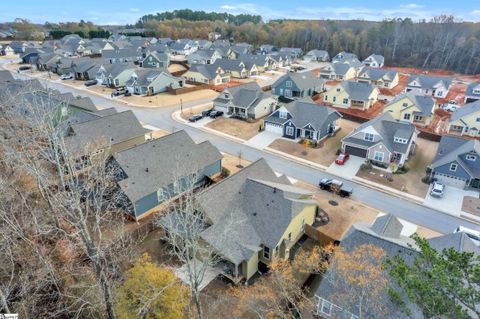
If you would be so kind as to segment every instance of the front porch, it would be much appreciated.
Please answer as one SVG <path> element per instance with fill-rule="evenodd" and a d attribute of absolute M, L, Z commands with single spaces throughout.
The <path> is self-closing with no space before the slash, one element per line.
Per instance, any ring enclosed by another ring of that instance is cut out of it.
<path fill-rule="evenodd" d="M 220 270 L 220 274 L 234 283 L 235 285 L 239 283 L 244 280 L 245 280 L 245 277 L 241 274 L 240 273 L 240 266 L 233 263 L 225 259 L 221 259 L 216 265 L 215 268 L 219 269 Z"/>
<path fill-rule="evenodd" d="M 365 108 L 365 103 L 366 105 L 365 101 L 363 101 L 351 100 L 350 105 L 350 107 L 356 109 L 360 109 L 364 110 Z"/>
<path fill-rule="evenodd" d="M 465 131 L 465 127 L 463 126 L 455 125 L 451 125 L 449 128 L 448 133 L 455 135 L 463 135 L 464 131 Z"/>
<path fill-rule="evenodd" d="M 246 108 L 236 107 L 229 106 L 227 111 L 227 115 L 231 117 L 238 118 L 246 119 L 248 118 L 248 114 Z"/>

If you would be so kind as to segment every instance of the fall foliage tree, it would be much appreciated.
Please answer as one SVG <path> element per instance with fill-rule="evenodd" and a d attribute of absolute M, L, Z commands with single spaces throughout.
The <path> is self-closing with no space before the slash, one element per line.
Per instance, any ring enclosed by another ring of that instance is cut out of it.
<path fill-rule="evenodd" d="M 471 318 L 474 313 L 478 318 L 480 314 L 478 306 L 480 302 L 480 256 L 467 252 L 460 252 L 452 248 L 446 249 L 440 252 L 431 247 L 427 240 L 414 234 L 415 241 L 420 250 L 412 265 L 408 263 L 399 256 L 386 261 L 391 275 L 407 295 L 411 302 L 419 306 L 426 318 Z"/>
<path fill-rule="evenodd" d="M 144 254 L 126 274 L 126 279 L 122 286 L 118 287 L 117 294 L 116 312 L 118 317 L 127 319 L 132 317 L 146 319 L 173 319 L 182 318 L 190 300 L 189 288 L 182 284 L 172 270 L 155 265 L 148 254 Z"/>

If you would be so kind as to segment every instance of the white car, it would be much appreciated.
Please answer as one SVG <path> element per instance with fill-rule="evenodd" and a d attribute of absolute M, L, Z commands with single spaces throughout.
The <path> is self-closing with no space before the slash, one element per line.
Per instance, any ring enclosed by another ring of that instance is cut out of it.
<path fill-rule="evenodd" d="M 480 244 L 480 232 L 466 227 L 460 226 L 454 230 L 454 233 L 463 232 L 469 237 L 478 245 Z"/>
<path fill-rule="evenodd" d="M 445 185 L 438 182 L 434 182 L 431 189 L 430 194 L 433 198 L 434 197 L 442 198 L 444 194 L 445 190 Z"/>
<path fill-rule="evenodd" d="M 456 111 L 459 107 L 456 103 L 456 101 L 452 100 L 445 104 L 444 104 L 442 108 L 446 111 L 451 112 L 452 112 Z"/>
<path fill-rule="evenodd" d="M 60 79 L 63 80 L 73 79 L 73 74 L 69 73 L 70 74 L 65 74 L 61 75 Z"/>

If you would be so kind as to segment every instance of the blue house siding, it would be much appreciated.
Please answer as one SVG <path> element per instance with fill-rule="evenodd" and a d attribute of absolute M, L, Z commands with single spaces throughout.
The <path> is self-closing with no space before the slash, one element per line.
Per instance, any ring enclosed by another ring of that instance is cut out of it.
<path fill-rule="evenodd" d="M 295 139 L 297 136 L 298 131 L 296 127 L 295 127 L 291 121 L 288 121 L 288 122 L 284 124 L 283 129 L 283 136 L 288 138 Z M 293 128 L 292 134 L 287 134 L 287 128 L 288 128 L 291 127 Z"/>
<path fill-rule="evenodd" d="M 135 202 L 135 217 L 137 218 L 139 217 L 149 210 L 160 204 L 158 200 L 158 196 L 156 191 L 152 193 Z"/>
<path fill-rule="evenodd" d="M 285 90 L 289 90 L 292 92 L 292 96 L 294 96 L 293 92 L 299 92 L 300 96 L 304 97 L 304 96 L 303 92 L 300 92 L 300 91 L 296 85 L 291 79 L 290 77 L 286 77 L 285 79 L 274 87 L 272 87 L 272 94 L 274 94 L 278 96 L 286 96 L 285 94 Z M 292 86 L 291 87 L 287 87 L 286 83 L 287 81 L 291 81 L 292 82 Z"/>
<path fill-rule="evenodd" d="M 464 179 L 469 180 L 470 180 L 471 176 L 469 174 L 458 162 L 454 161 L 455 162 L 448 163 L 433 169 L 433 174 L 438 173 L 453 176 Z M 458 164 L 456 171 L 451 171 L 450 168 L 451 163 L 455 163 Z"/>

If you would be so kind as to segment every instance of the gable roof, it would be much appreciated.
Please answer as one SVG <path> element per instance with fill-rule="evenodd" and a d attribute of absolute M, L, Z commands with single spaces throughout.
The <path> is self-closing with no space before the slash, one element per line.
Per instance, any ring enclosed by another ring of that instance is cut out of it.
<path fill-rule="evenodd" d="M 363 61 L 364 63 L 367 59 L 371 59 L 375 61 L 380 65 L 384 63 L 384 56 L 377 54 L 372 54 Z"/>
<path fill-rule="evenodd" d="M 305 55 L 309 56 L 322 57 L 327 57 L 329 56 L 328 52 L 324 50 L 314 49 L 312 50 L 311 50 Z"/>
<path fill-rule="evenodd" d="M 452 114 L 449 122 L 451 122 L 459 120 L 466 116 L 480 111 L 480 100 L 470 103 L 468 103 L 461 107 L 456 109 Z"/>
<path fill-rule="evenodd" d="M 316 203 L 309 199 L 299 199 L 303 196 L 311 197 L 312 192 L 293 186 L 285 179 L 277 176 L 269 166 L 264 159 L 260 159 L 239 172 L 231 176 L 199 194 L 196 199 L 206 216 L 213 224 L 202 233 L 202 237 L 220 252 L 224 256 L 237 265 L 248 259 L 264 245 L 272 249 L 278 244 L 283 234 L 291 222 L 306 206 Z"/>
<path fill-rule="evenodd" d="M 470 237 L 466 233 L 462 232 L 455 232 L 457 233 L 448 234 L 441 236 L 432 238 L 428 240 L 429 244 L 438 251 L 443 251 L 441 250 L 452 248 L 459 252 L 464 252 L 473 253 L 476 255 L 480 255 L 480 249 Z"/>
<path fill-rule="evenodd" d="M 272 84 L 272 87 L 276 87 L 282 83 L 288 78 L 290 78 L 300 90 L 308 89 L 319 86 L 323 81 L 317 77 L 310 71 L 306 72 L 289 72 L 278 79 Z"/>
<path fill-rule="evenodd" d="M 480 168 L 475 165 L 471 165 L 468 161 L 464 161 L 460 156 L 466 153 L 473 152 L 480 156 L 480 141 L 476 140 L 466 140 L 458 137 L 450 136 L 442 136 L 437 151 L 436 155 L 430 167 L 433 169 L 452 162 L 455 161 L 459 163 L 471 176 L 476 177 L 480 177 Z"/>
<path fill-rule="evenodd" d="M 414 81 L 418 82 L 421 88 L 427 89 L 431 89 L 435 87 L 436 85 L 440 83 L 442 84 L 448 89 L 451 84 L 452 80 L 450 77 L 432 76 L 413 74 L 411 74 L 408 79 L 407 84 L 409 86 L 411 86 L 411 83 Z"/>
<path fill-rule="evenodd" d="M 356 100 L 364 101 L 369 99 L 370 96 L 375 89 L 371 84 L 352 81 L 344 81 L 339 84 L 343 89 L 344 89 L 351 99 Z"/>
<path fill-rule="evenodd" d="M 360 72 L 358 76 L 359 78 L 362 77 L 366 77 L 374 81 L 377 81 L 381 79 L 391 81 L 398 75 L 397 71 L 382 69 L 376 68 L 364 67 Z"/>
<path fill-rule="evenodd" d="M 149 141 L 126 150 L 121 151 L 113 155 L 114 159 L 126 174 L 127 178 L 118 182 L 119 186 L 129 199 L 134 202 L 163 188 L 171 184 L 179 178 L 188 176 L 217 162 L 222 159 L 221 153 L 208 141 L 197 144 L 193 140 L 186 132 L 182 130 L 154 140 Z"/>
<path fill-rule="evenodd" d="M 210 80 L 214 79 L 217 75 L 217 71 L 219 67 L 218 65 L 210 64 L 192 64 L 187 72 L 197 72 L 201 74 L 206 78 Z"/>
<path fill-rule="evenodd" d="M 473 93 L 474 89 L 480 90 L 480 82 L 473 82 L 468 85 L 466 90 L 465 95 L 476 96 L 480 97 L 480 93 Z"/>
<path fill-rule="evenodd" d="M 408 92 L 396 96 L 393 100 L 386 105 L 385 108 L 403 99 L 407 98 L 411 103 L 419 108 L 421 112 L 416 112 L 415 114 L 425 115 L 426 116 L 431 115 L 436 104 L 435 100 L 433 97 L 426 95 L 418 95 L 413 92 Z M 408 105 L 407 108 L 411 106 L 412 105 Z"/>
<path fill-rule="evenodd" d="M 264 92 L 261 88 L 257 83 L 252 81 L 238 86 L 227 88 L 224 91 L 228 92 L 231 96 L 231 100 L 234 106 L 241 107 L 249 109 L 252 107 L 254 107 L 263 100 L 272 96 L 270 92 Z M 226 102 L 222 95 L 220 95 L 212 101 L 217 102 L 224 103 Z"/>

